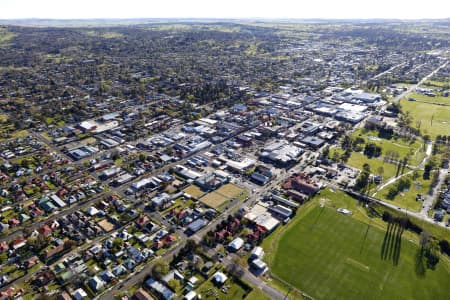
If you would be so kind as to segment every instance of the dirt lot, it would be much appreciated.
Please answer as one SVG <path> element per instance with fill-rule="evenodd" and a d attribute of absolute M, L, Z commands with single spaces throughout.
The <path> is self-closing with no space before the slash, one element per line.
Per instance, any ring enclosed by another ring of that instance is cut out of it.
<path fill-rule="evenodd" d="M 98 222 L 98 224 L 105 232 L 109 232 L 114 229 L 114 225 L 105 219 L 103 220 Z"/>

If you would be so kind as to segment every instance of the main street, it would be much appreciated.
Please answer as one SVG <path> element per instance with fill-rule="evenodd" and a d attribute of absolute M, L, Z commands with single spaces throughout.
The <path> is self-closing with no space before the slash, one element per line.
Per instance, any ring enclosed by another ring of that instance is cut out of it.
<path fill-rule="evenodd" d="M 426 76 L 421 79 L 418 83 L 407 88 L 407 90 L 402 93 L 394 98 L 393 101 L 393 102 L 398 103 L 400 100 L 401 99 L 405 97 L 412 92 L 413 92 L 421 85 L 427 80 L 431 78 L 433 76 L 442 68 L 446 67 L 447 63 L 448 65 L 448 61 L 447 59 L 444 63 L 439 66 L 434 70 Z"/>

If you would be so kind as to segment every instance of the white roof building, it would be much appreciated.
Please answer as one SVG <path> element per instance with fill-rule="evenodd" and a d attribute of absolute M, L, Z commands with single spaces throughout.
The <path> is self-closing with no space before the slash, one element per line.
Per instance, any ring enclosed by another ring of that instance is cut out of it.
<path fill-rule="evenodd" d="M 75 290 L 72 295 L 74 299 L 79 300 L 81 300 L 89 296 L 87 294 L 82 288 L 78 288 L 80 289 Z"/>
<path fill-rule="evenodd" d="M 241 238 L 239 237 L 233 240 L 233 241 L 229 243 L 228 248 L 229 248 L 234 251 L 238 251 L 244 244 L 244 240 Z"/>
<path fill-rule="evenodd" d="M 251 257 L 261 259 L 264 255 L 265 254 L 263 248 L 259 246 L 256 246 L 251 252 Z"/>
<path fill-rule="evenodd" d="M 195 291 L 191 291 L 185 295 L 183 299 L 186 300 L 191 300 L 195 299 L 197 295 Z"/>
<path fill-rule="evenodd" d="M 224 284 L 228 278 L 224 273 L 220 272 L 216 272 L 213 276 L 214 281 L 219 284 Z"/>

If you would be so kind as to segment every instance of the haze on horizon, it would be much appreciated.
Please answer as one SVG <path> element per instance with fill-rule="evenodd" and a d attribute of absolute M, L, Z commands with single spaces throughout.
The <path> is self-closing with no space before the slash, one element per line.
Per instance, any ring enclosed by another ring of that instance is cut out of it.
<path fill-rule="evenodd" d="M 228 0 L 224 1 L 204 0 L 100 0 L 0 0 L 0 19 L 22 19 L 29 18 L 52 19 L 86 19 L 117 18 L 127 19 L 132 18 L 268 18 L 275 19 L 282 18 L 305 19 L 315 18 L 330 19 L 439 19 L 450 17 L 450 1 L 442 0 L 430 0 L 426 1 L 410 0 L 375 0 L 371 1 L 357 0 L 317 0 L 313 1 L 291 0 Z"/>

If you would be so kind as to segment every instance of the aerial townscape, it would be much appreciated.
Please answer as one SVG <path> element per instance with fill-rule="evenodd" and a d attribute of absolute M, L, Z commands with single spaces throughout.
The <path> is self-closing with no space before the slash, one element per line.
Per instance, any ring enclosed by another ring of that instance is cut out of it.
<path fill-rule="evenodd" d="M 141 19 L 77 20 L 34 19 L 0 19 L 0 299 L 187 299 L 256 299 L 450 299 L 450 19 L 398 20 Z"/>

